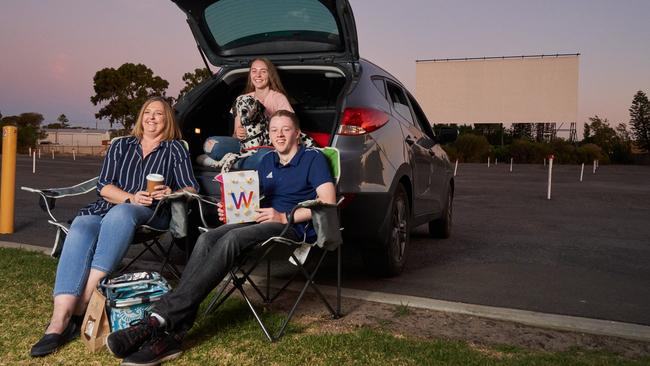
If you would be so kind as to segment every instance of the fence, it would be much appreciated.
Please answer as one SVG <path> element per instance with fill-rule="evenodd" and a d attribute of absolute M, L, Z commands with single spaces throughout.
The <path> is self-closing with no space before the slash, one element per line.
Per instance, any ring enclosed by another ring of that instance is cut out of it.
<path fill-rule="evenodd" d="M 75 155 L 105 156 L 108 146 L 69 146 L 49 144 L 41 144 L 35 148 L 41 150 L 41 154 L 46 156 L 51 155 L 52 151 L 54 151 L 55 155 L 73 155 L 73 150 Z"/>

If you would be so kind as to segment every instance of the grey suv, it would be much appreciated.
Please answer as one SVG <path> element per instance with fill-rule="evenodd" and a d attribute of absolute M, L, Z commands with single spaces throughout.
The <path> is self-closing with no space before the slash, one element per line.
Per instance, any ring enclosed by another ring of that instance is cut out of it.
<path fill-rule="evenodd" d="M 260 56 L 269 58 L 278 68 L 290 101 L 300 119 L 302 129 L 319 143 L 336 147 L 341 153 L 342 173 L 338 188 L 339 193 L 346 197 L 341 211 L 346 245 L 360 245 L 368 269 L 377 274 L 387 276 L 400 274 L 404 266 L 411 228 L 428 222 L 431 236 L 445 238 L 450 236 L 454 187 L 451 165 L 447 156 L 439 144 L 455 138 L 454 133 L 436 136 L 416 100 L 397 79 L 376 65 L 359 57 L 356 28 L 351 8 L 347 0 L 204 0 L 173 0 L 185 13 L 202 56 L 219 69 L 210 80 L 196 87 L 176 104 L 177 114 L 193 157 L 199 156 L 203 141 L 207 136 L 232 134 L 230 107 L 245 85 L 250 60 Z M 210 172 L 196 171 L 199 176 L 215 175 Z"/>

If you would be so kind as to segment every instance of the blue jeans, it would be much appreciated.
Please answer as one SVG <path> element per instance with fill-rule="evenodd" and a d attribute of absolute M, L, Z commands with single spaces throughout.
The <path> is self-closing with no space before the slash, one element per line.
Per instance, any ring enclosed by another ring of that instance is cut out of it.
<path fill-rule="evenodd" d="M 83 291 L 91 268 L 104 272 L 108 274 L 119 264 L 131 243 L 138 226 L 147 223 L 153 213 L 152 208 L 131 204 L 119 204 L 111 208 L 104 217 L 97 215 L 89 215 L 77 216 L 72 223 L 64 244 L 57 268 L 54 290 L 54 296 L 65 294 L 73 295 L 79 297 Z M 167 228 L 169 224 L 169 215 L 159 213 L 149 225 L 158 228 Z"/>
<path fill-rule="evenodd" d="M 206 141 L 214 141 L 215 143 L 209 151 L 208 150 L 204 143 L 204 152 L 212 159 L 218 161 L 224 156 L 228 153 L 239 153 L 241 148 L 240 140 L 236 138 L 228 136 L 214 136 L 206 138 Z"/>
<path fill-rule="evenodd" d="M 244 158 L 235 163 L 234 167 L 239 170 L 257 170 L 258 166 L 265 155 L 273 150 L 273 148 L 269 148 L 263 147 L 265 148 L 258 148 L 254 154 L 250 156 Z"/>

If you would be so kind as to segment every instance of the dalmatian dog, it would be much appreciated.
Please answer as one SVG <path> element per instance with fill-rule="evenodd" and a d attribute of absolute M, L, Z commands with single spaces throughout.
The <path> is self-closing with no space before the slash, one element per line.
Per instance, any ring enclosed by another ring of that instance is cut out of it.
<path fill-rule="evenodd" d="M 235 104 L 235 110 L 240 119 L 242 126 L 246 132 L 246 137 L 241 141 L 242 147 L 242 152 L 255 147 L 262 146 L 270 146 L 270 140 L 268 130 L 268 120 L 264 113 L 265 109 L 264 105 L 252 96 L 246 95 L 242 95 L 237 98 Z"/>
<path fill-rule="evenodd" d="M 240 115 L 240 121 L 246 132 L 246 137 L 241 140 L 241 149 L 239 153 L 229 153 L 223 156 L 213 167 L 220 168 L 222 173 L 230 171 L 235 163 L 239 160 L 252 155 L 257 151 L 256 148 L 263 146 L 271 146 L 268 130 L 268 126 L 269 122 L 264 113 L 265 109 L 264 105 L 252 96 L 248 95 L 241 95 L 235 100 L 234 107 L 235 117 Z M 301 137 L 303 145 L 310 147 L 316 146 L 314 140 L 302 132 Z"/>

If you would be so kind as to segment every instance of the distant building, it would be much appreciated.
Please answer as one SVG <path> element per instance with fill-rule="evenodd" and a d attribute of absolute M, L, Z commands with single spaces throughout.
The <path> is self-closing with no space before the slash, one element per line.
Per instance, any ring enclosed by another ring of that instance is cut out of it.
<path fill-rule="evenodd" d="M 48 135 L 43 139 L 39 140 L 39 144 L 52 144 L 64 146 L 102 146 L 106 141 L 110 140 L 110 130 L 94 129 L 44 129 L 43 131 Z"/>

